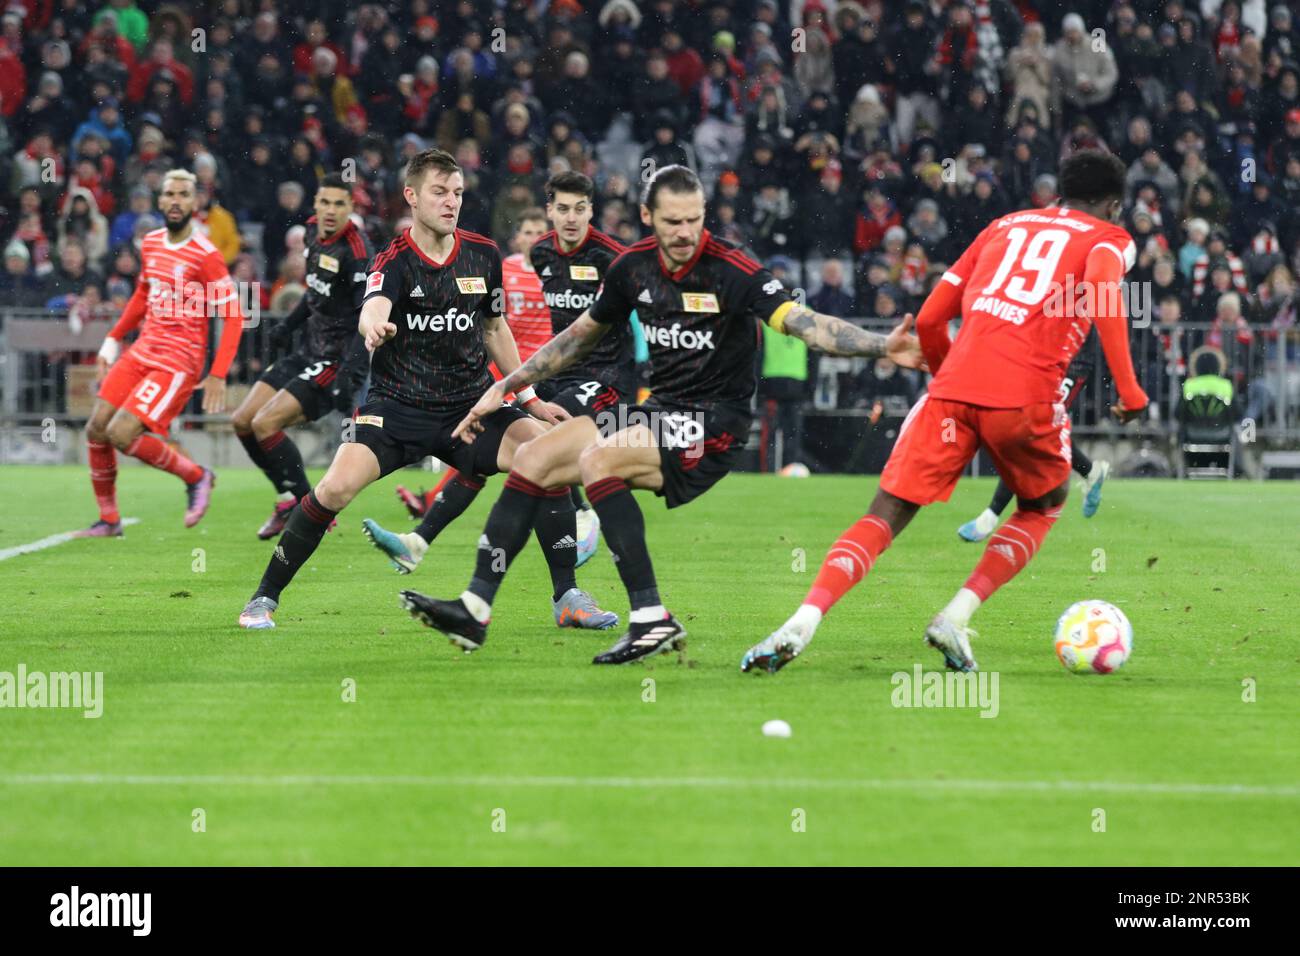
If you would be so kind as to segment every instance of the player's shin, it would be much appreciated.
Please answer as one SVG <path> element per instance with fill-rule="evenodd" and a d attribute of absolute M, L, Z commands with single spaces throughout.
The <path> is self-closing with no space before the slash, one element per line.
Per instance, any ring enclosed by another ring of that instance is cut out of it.
<path fill-rule="evenodd" d="M 160 470 L 166 471 L 179 477 L 187 484 L 193 484 L 203 476 L 203 468 L 153 434 L 145 432 L 138 436 L 124 449 L 125 453 Z"/>
<path fill-rule="evenodd" d="M 311 489 L 300 452 L 290 437 L 283 431 L 278 431 L 259 441 L 259 447 L 267 463 L 264 470 L 279 492 L 289 492 L 299 499 L 303 498 Z"/>
<path fill-rule="evenodd" d="M 644 517 L 626 482 L 616 477 L 607 477 L 586 486 L 587 496 L 600 519 L 606 541 L 617 562 L 618 571 L 628 594 L 631 608 L 629 619 L 632 624 L 649 623 L 667 617 L 667 611 L 662 604 L 645 538 Z"/>
<path fill-rule="evenodd" d="M 891 545 L 893 536 L 889 523 L 877 515 L 868 514 L 844 532 L 831 547 L 803 603 L 804 608 L 810 607 L 823 615 L 849 591 L 867 576 L 879 555 Z"/>
<path fill-rule="evenodd" d="M 577 543 L 576 512 L 572 502 L 569 487 L 547 490 L 545 503 L 538 508 L 535 523 L 536 535 L 549 569 L 553 586 L 553 601 L 559 601 L 566 592 L 577 587 L 576 577 Z"/>
<path fill-rule="evenodd" d="M 955 623 L 964 626 L 975 609 L 1026 566 L 1037 551 L 1060 513 L 1060 506 L 1052 506 L 1045 510 L 1018 509 L 997 531 L 990 539 L 985 551 L 963 588 L 970 596 L 965 596 L 960 592 L 944 613 Z"/>
<path fill-rule="evenodd" d="M 254 465 L 264 472 L 274 484 L 274 479 L 269 470 L 269 464 L 266 456 L 263 452 L 258 439 L 252 430 L 241 431 L 237 427 L 235 433 Z"/>
<path fill-rule="evenodd" d="M 538 511 L 547 497 L 547 490 L 512 471 L 507 478 L 503 492 L 491 512 L 479 542 L 474 576 L 461 599 L 480 622 L 486 622 L 490 614 L 491 605 L 511 563 L 522 548 L 533 529 Z"/>
<path fill-rule="evenodd" d="M 326 508 L 320 503 L 314 492 L 309 492 L 301 500 L 290 516 L 264 574 L 255 596 L 263 596 L 278 601 L 281 593 L 316 549 L 337 513 Z"/>
<path fill-rule="evenodd" d="M 427 543 L 431 543 L 441 532 L 470 506 L 483 486 L 482 482 L 463 474 L 454 473 L 454 478 L 440 486 L 415 533 Z"/>
<path fill-rule="evenodd" d="M 115 448 L 109 443 L 90 440 L 88 444 L 88 454 L 92 485 L 99 508 L 101 520 L 114 525 L 120 521 L 120 515 L 117 507 L 115 485 L 117 472 Z"/>

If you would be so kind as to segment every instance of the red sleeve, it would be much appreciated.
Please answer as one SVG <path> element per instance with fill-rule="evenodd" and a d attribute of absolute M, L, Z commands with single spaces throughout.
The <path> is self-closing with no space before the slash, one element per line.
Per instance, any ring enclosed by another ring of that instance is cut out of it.
<path fill-rule="evenodd" d="M 943 275 L 922 306 L 916 321 L 916 331 L 931 374 L 937 373 L 951 346 L 947 328 L 949 321 L 960 315 L 961 303 L 965 287 L 972 275 L 980 254 L 985 246 L 989 232 L 988 227 L 976 237 L 959 258 Z"/>
<path fill-rule="evenodd" d="M 210 376 L 224 379 L 234 358 L 242 331 L 244 318 L 235 285 L 229 274 L 220 252 L 214 249 L 204 260 L 202 270 L 210 313 L 224 318 L 220 340 L 209 371 Z"/>
<path fill-rule="evenodd" d="M 122 341 L 127 334 L 139 325 L 146 313 L 147 295 L 145 282 L 141 279 L 137 282 L 134 292 L 121 313 L 116 323 L 108 333 L 107 337 Z"/>
<path fill-rule="evenodd" d="M 963 290 L 961 284 L 955 284 L 946 274 L 927 297 L 918 314 L 916 321 L 916 332 L 931 375 L 937 373 L 947 355 L 951 345 L 947 329 L 949 321 L 960 313 Z"/>
<path fill-rule="evenodd" d="M 1107 362 L 1123 405 L 1127 410 L 1138 410 L 1148 405 L 1148 398 L 1138 383 L 1131 358 L 1127 324 L 1119 282 L 1125 273 L 1127 264 L 1114 246 L 1104 243 L 1095 247 L 1089 255 L 1085 266 L 1084 283 L 1095 290 L 1093 297 L 1096 310 L 1094 321 Z"/>

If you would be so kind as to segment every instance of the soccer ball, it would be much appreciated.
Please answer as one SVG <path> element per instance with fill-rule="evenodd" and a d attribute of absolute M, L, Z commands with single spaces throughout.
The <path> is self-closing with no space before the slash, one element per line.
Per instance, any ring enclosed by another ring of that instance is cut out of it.
<path fill-rule="evenodd" d="M 1087 600 L 1073 604 L 1062 614 L 1057 623 L 1054 642 L 1056 655 L 1066 669 L 1076 673 L 1110 673 L 1122 666 L 1131 654 L 1133 637 L 1132 626 L 1122 611 L 1109 603 L 1098 600 Z"/>
<path fill-rule="evenodd" d="M 810 471 L 808 467 L 802 463 L 797 462 L 788 464 L 781 468 L 779 473 L 782 477 L 795 478 L 806 478 L 810 476 Z"/>

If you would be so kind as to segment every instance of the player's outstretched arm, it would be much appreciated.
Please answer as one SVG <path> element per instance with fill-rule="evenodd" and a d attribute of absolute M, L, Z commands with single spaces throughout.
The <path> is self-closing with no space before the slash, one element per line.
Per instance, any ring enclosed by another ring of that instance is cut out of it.
<path fill-rule="evenodd" d="M 373 352 L 396 334 L 398 328 L 390 320 L 393 301 L 384 295 L 375 295 L 363 304 L 358 325 L 358 331 L 364 339 L 367 350 Z"/>
<path fill-rule="evenodd" d="M 468 441 L 481 429 L 480 419 L 498 408 L 507 392 L 518 392 L 534 384 L 552 377 L 590 353 L 607 331 L 608 326 L 591 318 L 589 312 L 584 311 L 568 328 L 545 344 L 526 361 L 493 385 L 470 411 L 453 432 L 453 436 Z"/>
<path fill-rule="evenodd" d="M 517 346 L 512 330 L 500 314 L 488 316 L 484 322 L 484 342 L 487 353 L 504 377 L 517 370 L 520 364 Z M 520 391 L 518 397 L 521 407 L 535 418 L 552 425 L 571 417 L 563 408 L 538 398 L 530 387 Z"/>
<path fill-rule="evenodd" d="M 1094 320 L 1105 356 L 1119 395 L 1119 400 L 1111 409 L 1112 414 L 1120 423 L 1136 419 L 1148 405 L 1148 398 L 1138 382 L 1132 362 L 1121 282 L 1124 270 L 1120 254 L 1105 244 L 1092 249 L 1085 266 L 1084 283 L 1094 304 Z"/>
<path fill-rule="evenodd" d="M 923 368 L 924 360 L 917 337 L 911 333 L 912 317 L 910 313 L 887 335 L 868 331 L 837 317 L 819 313 L 796 304 L 785 316 L 781 330 L 805 342 L 809 347 L 828 354 L 841 356 L 888 357 L 902 367 Z"/>

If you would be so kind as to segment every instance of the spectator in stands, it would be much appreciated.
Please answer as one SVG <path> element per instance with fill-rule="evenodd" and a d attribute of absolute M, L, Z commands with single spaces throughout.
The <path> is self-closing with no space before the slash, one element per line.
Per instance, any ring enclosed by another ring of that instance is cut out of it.
<path fill-rule="evenodd" d="M 1062 19 L 1062 35 L 1053 48 L 1052 101 L 1064 108 L 1064 126 L 1074 127 L 1080 116 L 1087 116 L 1095 130 L 1105 129 L 1107 123 L 1106 107 L 1114 94 L 1119 75 L 1113 50 L 1109 44 L 1094 44 L 1087 35 L 1085 22 L 1078 13 L 1069 13 Z"/>
<path fill-rule="evenodd" d="M 4 302 L 11 307 L 32 308 L 42 306 L 49 297 L 44 282 L 31 268 L 31 255 L 26 244 L 21 239 L 15 238 L 4 247 L 4 271 L 0 275 L 0 293 L 4 298 Z"/>
<path fill-rule="evenodd" d="M 843 174 L 839 161 L 832 160 L 823 167 L 815 188 L 800 198 L 796 223 L 797 245 L 806 258 L 820 259 L 850 258 L 855 222 L 855 213 L 843 190 Z"/>
<path fill-rule="evenodd" d="M 46 290 L 48 297 L 46 307 L 52 309 L 66 309 L 91 285 L 102 287 L 103 277 L 89 266 L 84 246 L 77 238 L 70 237 L 59 246 L 58 264 L 46 280 Z"/>
<path fill-rule="evenodd" d="M 854 298 L 845 289 L 844 264 L 838 259 L 827 259 L 821 266 L 819 283 L 808 300 L 809 307 L 818 312 L 843 318 L 854 314 Z"/>
<path fill-rule="evenodd" d="M 109 0 L 108 5 L 95 14 L 92 23 L 97 27 L 106 20 L 111 20 L 117 32 L 132 45 L 136 52 L 143 52 L 147 43 L 149 32 L 149 21 L 147 15 L 137 7 L 133 0 Z"/>
<path fill-rule="evenodd" d="M 1010 50 L 1005 64 L 1005 75 L 1011 95 L 1007 99 L 1006 123 L 1011 126 L 1016 122 L 1023 104 L 1027 101 L 1036 107 L 1039 116 L 1049 115 L 1052 90 L 1052 51 L 1046 45 L 1044 28 L 1041 22 L 1034 21 L 1025 25 L 1019 45 Z"/>
<path fill-rule="evenodd" d="M 854 256 L 860 256 L 880 246 L 887 231 L 892 228 L 901 226 L 902 218 L 897 208 L 878 185 L 871 184 L 864 192 L 863 205 L 857 215 L 853 245 Z"/>
<path fill-rule="evenodd" d="M 60 256 L 64 247 L 71 242 L 77 243 L 85 256 L 88 268 L 99 272 L 108 250 L 108 223 L 96 206 L 93 195 L 85 188 L 74 186 L 69 189 L 60 211 L 60 217 L 57 230 L 57 245 Z"/>
<path fill-rule="evenodd" d="M 221 253 L 228 266 L 232 264 L 241 250 L 241 240 L 235 217 L 221 203 L 218 196 L 206 185 L 199 184 L 196 189 L 196 208 L 193 218 L 199 229 L 204 232 Z"/>

